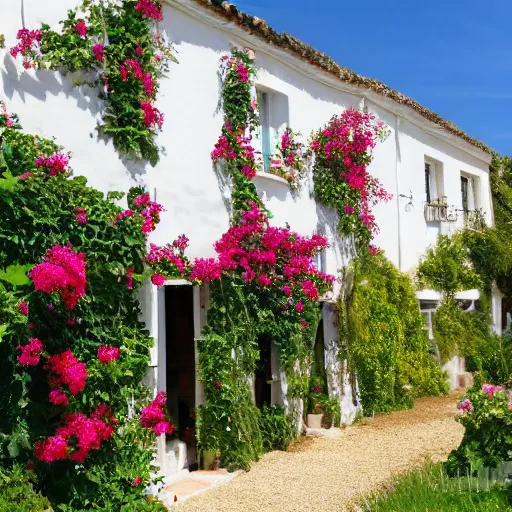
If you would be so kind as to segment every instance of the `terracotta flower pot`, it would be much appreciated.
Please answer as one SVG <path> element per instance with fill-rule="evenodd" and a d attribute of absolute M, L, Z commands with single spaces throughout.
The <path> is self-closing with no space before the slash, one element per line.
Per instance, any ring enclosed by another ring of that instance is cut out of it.
<path fill-rule="evenodd" d="M 307 420 L 306 422 L 308 427 L 314 429 L 318 429 L 322 428 L 322 422 L 323 414 L 308 414 L 307 416 Z"/>

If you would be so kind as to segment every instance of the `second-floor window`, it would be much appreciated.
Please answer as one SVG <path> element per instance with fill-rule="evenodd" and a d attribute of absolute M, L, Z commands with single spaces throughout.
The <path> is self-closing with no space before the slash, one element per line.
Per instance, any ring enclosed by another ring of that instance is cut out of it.
<path fill-rule="evenodd" d="M 443 198 L 444 191 L 443 174 L 443 167 L 442 163 L 429 159 L 425 159 L 425 200 L 427 204 L 439 201 Z"/>
<path fill-rule="evenodd" d="M 261 144 L 261 149 L 264 171 L 268 172 L 270 168 L 275 135 L 271 133 L 270 118 L 270 95 L 266 92 L 258 92 L 257 96 L 258 98 L 258 103 L 260 122 L 260 129 L 259 136 Z"/>
<path fill-rule="evenodd" d="M 462 210 L 466 213 L 475 210 L 479 208 L 478 193 L 478 178 L 468 175 L 462 173 L 461 178 L 461 192 Z"/>

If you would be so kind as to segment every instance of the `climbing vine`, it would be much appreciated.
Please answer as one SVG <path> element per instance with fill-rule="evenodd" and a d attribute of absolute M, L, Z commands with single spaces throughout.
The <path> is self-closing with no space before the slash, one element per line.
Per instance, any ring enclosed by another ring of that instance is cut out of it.
<path fill-rule="evenodd" d="M 10 115 L 3 103 L 0 119 L 0 205 L 3 215 L 0 231 L 0 384 L 3 391 L 0 401 L 0 457 L 5 467 L 26 465 L 30 477 L 55 508 L 72 512 L 87 506 L 104 510 L 164 510 L 160 504 L 147 502 L 142 492 L 150 477 L 154 434 L 173 434 L 173 427 L 164 412 L 165 398 L 161 395 L 148 405 L 149 390 L 139 384 L 147 371 L 152 340 L 138 318 L 141 308 L 134 292 L 144 273 L 146 232 L 155 228 L 158 205 L 150 206 L 146 212 L 139 208 L 119 222 L 122 209 L 113 202 L 125 195 L 117 193 L 104 194 L 88 186 L 85 177 L 72 177 L 68 156 L 53 142 L 22 133 L 16 116 Z"/>
<path fill-rule="evenodd" d="M 429 343 L 418 306 L 412 281 L 406 274 L 402 274 L 381 254 L 363 256 L 353 262 L 350 270 L 352 286 L 345 299 L 340 298 L 339 307 L 341 311 L 340 328 L 340 338 L 345 342 L 343 354 L 352 370 L 357 372 L 364 412 L 368 414 L 412 406 L 413 399 L 420 396 L 440 394 L 446 392 L 445 378 L 435 359 L 429 352 Z"/>
<path fill-rule="evenodd" d="M 206 404 L 200 407 L 198 440 L 202 449 L 219 451 L 223 463 L 233 467 L 245 467 L 262 453 L 264 447 L 280 443 L 275 439 L 263 441 L 260 428 L 268 423 L 259 421 L 260 413 L 252 401 L 251 378 L 257 367 L 262 343 L 279 347 L 282 366 L 290 377 L 290 396 L 298 396 L 309 388 L 299 384 L 303 374 L 299 365 L 305 366 L 319 318 L 317 301 L 330 287 L 333 278 L 315 269 L 312 257 L 327 246 L 326 239 L 318 234 L 306 239 L 287 228 L 270 227 L 269 215 L 262 206 L 253 181 L 257 167 L 251 140 L 257 117 L 253 83 L 255 75 L 253 65 L 254 55 L 251 50 L 234 48 L 230 56 L 221 59 L 222 103 L 225 118 L 221 135 L 212 153 L 212 161 L 232 178 L 233 224 L 215 245 L 221 270 L 220 279 L 210 282 L 211 302 L 203 340 L 199 344 L 201 378 L 204 382 Z"/>
<path fill-rule="evenodd" d="M 80 9 L 69 10 L 59 33 L 44 24 L 37 30 L 20 29 L 17 35 L 19 42 L 10 51 L 14 58 L 20 56 L 26 69 L 52 69 L 67 73 L 82 72 L 84 76 L 83 82 L 98 90 L 98 97 L 104 101 L 103 121 L 98 126 L 99 133 L 112 138 L 115 148 L 128 157 L 147 160 L 155 166 L 160 156 L 155 140 L 158 132 L 162 127 L 164 116 L 154 104 L 159 86 L 159 80 L 167 70 L 169 62 L 175 60 L 171 46 L 156 28 L 156 23 L 163 20 L 163 8 L 160 0 L 106 0 L 99 2 L 83 0 Z"/>
<path fill-rule="evenodd" d="M 367 168 L 372 160 L 372 150 L 376 145 L 378 140 L 384 141 L 389 133 L 387 127 L 372 114 L 348 109 L 338 116 L 334 116 L 324 128 L 313 134 L 310 146 L 316 157 L 313 168 L 314 188 L 315 195 L 320 202 L 335 209 L 339 218 L 339 232 L 344 235 L 354 234 L 357 242 L 362 246 L 367 246 L 378 229 L 372 209 L 378 202 L 390 200 L 392 196 L 386 192 L 378 180 L 368 173 Z"/>

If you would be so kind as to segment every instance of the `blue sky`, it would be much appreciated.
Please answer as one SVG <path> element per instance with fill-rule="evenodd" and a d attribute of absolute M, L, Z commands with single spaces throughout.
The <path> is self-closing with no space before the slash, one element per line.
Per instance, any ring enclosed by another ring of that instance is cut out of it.
<path fill-rule="evenodd" d="M 455 124 L 471 135 L 485 142 L 500 153 L 512 155 L 512 39 L 510 32 L 512 25 L 512 0 L 234 0 L 235 5 L 245 12 L 261 17 L 276 30 L 290 33 L 329 55 L 338 63 L 368 77 L 378 79 L 412 98 Z"/>

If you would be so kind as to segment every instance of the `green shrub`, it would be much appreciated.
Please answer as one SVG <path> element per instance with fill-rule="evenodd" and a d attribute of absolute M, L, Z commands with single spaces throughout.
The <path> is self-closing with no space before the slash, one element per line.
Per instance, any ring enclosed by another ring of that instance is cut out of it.
<path fill-rule="evenodd" d="M 274 405 L 270 406 L 264 405 L 259 418 L 260 429 L 263 441 L 263 447 L 265 451 L 280 450 L 287 450 L 291 442 L 296 438 L 296 432 L 293 423 L 293 421 L 287 413 L 284 407 Z"/>
<path fill-rule="evenodd" d="M 348 360 L 351 368 L 357 373 L 364 411 L 368 414 L 412 406 L 414 397 L 443 394 L 447 391 L 446 377 L 429 351 L 429 343 L 411 279 L 397 270 L 383 255 L 375 255 L 353 263 L 353 288 L 347 302 L 339 304 L 342 316 L 340 337 L 347 341 L 344 355 Z"/>

